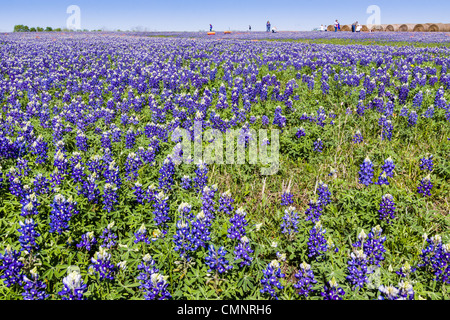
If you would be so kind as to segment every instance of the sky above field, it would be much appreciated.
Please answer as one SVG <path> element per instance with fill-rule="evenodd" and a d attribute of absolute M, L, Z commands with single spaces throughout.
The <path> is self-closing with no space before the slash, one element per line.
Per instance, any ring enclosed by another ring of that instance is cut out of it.
<path fill-rule="evenodd" d="M 0 32 L 8 32 L 13 30 L 14 25 L 21 24 L 31 27 L 39 27 L 65 28 L 67 19 L 72 15 L 66 11 L 69 5 L 77 5 L 80 9 L 80 29 L 87 29 L 155 31 L 197 31 L 209 29 L 209 23 L 216 30 L 247 30 L 250 24 L 253 31 L 264 31 L 267 19 L 279 30 L 300 31 L 307 31 L 320 26 L 332 24 L 336 18 L 343 24 L 350 24 L 357 20 L 364 25 L 373 12 L 367 13 L 367 8 L 371 5 L 377 5 L 380 9 L 381 24 L 402 23 L 450 23 L 450 1 L 446 0 L 425 1 L 421 0 L 333 0 L 310 1 L 298 0 L 245 0 L 205 1 L 171 0 L 157 1 L 131 0 L 125 1 L 107 0 L 0 0 Z"/>

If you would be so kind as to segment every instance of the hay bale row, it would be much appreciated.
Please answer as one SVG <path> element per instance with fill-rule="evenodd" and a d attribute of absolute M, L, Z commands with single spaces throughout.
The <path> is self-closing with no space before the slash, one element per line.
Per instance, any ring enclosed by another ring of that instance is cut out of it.
<path fill-rule="evenodd" d="M 361 31 L 366 32 L 370 31 L 375 32 L 379 32 L 383 31 L 388 32 L 450 32 L 450 24 L 436 23 L 426 23 L 424 24 L 393 24 L 371 25 L 367 26 L 363 24 Z M 351 25 L 342 25 L 340 31 L 347 32 L 351 31 Z M 334 25 L 329 25 L 327 28 L 328 31 L 334 31 Z"/>

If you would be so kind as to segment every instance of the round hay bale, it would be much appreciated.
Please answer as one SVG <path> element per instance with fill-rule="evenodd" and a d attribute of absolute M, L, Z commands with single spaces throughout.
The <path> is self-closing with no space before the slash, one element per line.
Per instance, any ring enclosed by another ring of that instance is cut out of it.
<path fill-rule="evenodd" d="M 371 31 L 374 32 L 380 32 L 384 31 L 383 27 L 381 26 L 383 25 L 374 25 L 371 27 Z"/>
<path fill-rule="evenodd" d="M 402 24 L 399 28 L 399 32 L 412 32 L 415 26 L 415 24 Z"/>
<path fill-rule="evenodd" d="M 426 25 L 429 25 L 427 31 L 428 32 L 439 32 L 439 28 L 437 24 L 430 23 Z"/>
<path fill-rule="evenodd" d="M 397 32 L 399 31 L 399 27 L 402 25 L 399 24 L 391 24 L 386 26 L 385 31 L 390 32 Z"/>
<path fill-rule="evenodd" d="M 345 32 L 351 31 L 351 27 L 348 25 L 345 25 L 341 26 L 340 32 L 341 31 L 347 31 Z"/>
<path fill-rule="evenodd" d="M 450 32 L 450 24 L 447 24 L 439 23 L 435 25 L 439 28 L 438 32 Z"/>
<path fill-rule="evenodd" d="M 363 32 L 368 32 L 369 30 L 369 29 L 366 25 L 362 25 L 361 30 Z"/>
<path fill-rule="evenodd" d="M 420 24 L 416 24 L 413 29 L 413 32 L 424 32 L 426 31 L 425 26 L 426 25 Z"/>
<path fill-rule="evenodd" d="M 327 31 L 334 31 L 334 26 L 332 25 L 328 25 L 327 27 Z"/>

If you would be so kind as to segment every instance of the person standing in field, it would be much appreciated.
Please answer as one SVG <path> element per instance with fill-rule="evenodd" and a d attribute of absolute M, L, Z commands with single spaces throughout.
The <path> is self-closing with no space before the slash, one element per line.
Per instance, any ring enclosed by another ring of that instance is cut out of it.
<path fill-rule="evenodd" d="M 269 21 L 267 21 L 266 26 L 267 27 L 266 31 L 269 32 L 270 32 L 271 25 Z"/>
<path fill-rule="evenodd" d="M 251 31 L 251 25 L 249 25 L 249 31 Z"/>
<path fill-rule="evenodd" d="M 212 24 L 210 24 L 210 30 L 211 32 L 213 27 Z"/>
<path fill-rule="evenodd" d="M 320 28 L 320 30 L 322 33 L 325 29 L 324 30 L 324 25 L 322 24 Z"/>
<path fill-rule="evenodd" d="M 359 22 L 356 22 L 352 24 L 352 32 L 355 32 L 356 31 L 356 27 L 358 23 Z"/>
<path fill-rule="evenodd" d="M 338 20 L 336 19 L 334 26 L 335 28 L 335 32 L 337 32 L 340 27 Z"/>

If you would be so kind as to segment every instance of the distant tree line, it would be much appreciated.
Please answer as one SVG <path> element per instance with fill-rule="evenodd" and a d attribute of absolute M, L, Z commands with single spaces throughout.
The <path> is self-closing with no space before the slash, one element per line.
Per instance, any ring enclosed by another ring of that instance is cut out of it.
<path fill-rule="evenodd" d="M 46 27 L 45 29 L 41 27 L 29 27 L 25 25 L 15 25 L 14 28 L 14 32 L 51 32 L 53 31 L 58 32 L 65 31 L 63 32 L 74 31 L 66 28 L 57 28 L 53 29 L 52 27 Z M 79 30 L 85 32 L 90 31 L 86 29 L 82 30 Z"/>

